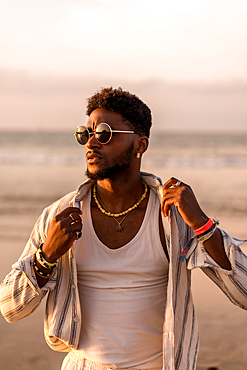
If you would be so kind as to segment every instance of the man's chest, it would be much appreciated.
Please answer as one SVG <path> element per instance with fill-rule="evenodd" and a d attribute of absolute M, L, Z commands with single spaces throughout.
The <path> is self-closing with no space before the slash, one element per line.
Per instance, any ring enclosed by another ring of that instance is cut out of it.
<path fill-rule="evenodd" d="M 140 241 L 144 234 L 144 242 L 146 236 L 151 237 L 155 246 L 155 242 L 161 244 L 167 256 L 167 251 L 165 239 L 165 235 L 162 223 L 160 207 L 158 199 L 154 193 L 150 192 L 149 196 L 136 208 L 119 217 L 108 216 L 102 212 L 93 200 L 93 198 L 88 197 L 84 203 L 83 210 L 83 232 L 88 232 L 91 237 L 106 247 L 113 250 L 118 249 L 137 239 Z"/>
<path fill-rule="evenodd" d="M 100 241 L 110 249 L 116 249 L 121 247 L 130 242 L 137 234 L 140 229 L 144 219 L 145 215 L 145 209 L 137 209 L 131 212 L 124 216 L 116 218 L 107 216 L 94 207 L 92 207 L 91 214 L 93 227 L 96 234 Z"/>

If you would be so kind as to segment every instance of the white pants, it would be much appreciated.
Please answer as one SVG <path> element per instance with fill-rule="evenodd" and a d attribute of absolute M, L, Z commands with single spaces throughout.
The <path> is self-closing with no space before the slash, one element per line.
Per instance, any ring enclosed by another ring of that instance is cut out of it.
<path fill-rule="evenodd" d="M 113 370 L 112 368 L 96 363 L 90 361 L 77 356 L 73 351 L 68 353 L 63 362 L 61 370 Z M 152 369 L 145 369 L 148 370 L 161 370 L 160 366 Z M 139 370 L 136 368 L 128 368 L 128 370 Z M 121 369 L 115 368 L 113 369 L 115 370 L 119 370 Z"/>

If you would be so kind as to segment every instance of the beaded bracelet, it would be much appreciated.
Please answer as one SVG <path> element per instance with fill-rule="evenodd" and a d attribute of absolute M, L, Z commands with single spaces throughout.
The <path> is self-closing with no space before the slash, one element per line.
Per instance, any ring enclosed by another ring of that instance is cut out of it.
<path fill-rule="evenodd" d="M 36 253 L 36 259 L 40 264 L 40 265 L 46 269 L 54 269 L 56 267 L 57 263 L 57 261 L 53 263 L 47 262 L 42 253 L 42 248 L 43 244 L 42 243 Z"/>
<path fill-rule="evenodd" d="M 195 239 L 198 239 L 202 243 L 209 239 L 214 234 L 217 229 L 217 224 L 218 226 L 219 222 L 217 219 L 212 219 L 212 225 L 210 228 L 205 231 L 203 230 L 203 228 L 205 225 L 202 227 L 198 229 L 195 231 L 202 230 L 205 232 L 200 233 L 202 234 L 192 236 L 192 237 L 188 242 L 182 251 L 182 252 L 179 258 L 180 261 L 183 262 L 187 255 L 190 250 L 192 243 Z"/>
<path fill-rule="evenodd" d="M 212 237 L 215 232 L 217 228 L 216 224 L 215 226 L 210 228 L 210 230 L 202 235 L 198 236 L 198 240 L 203 243 L 207 240 Z"/>
<path fill-rule="evenodd" d="M 50 277 L 52 274 L 54 270 L 53 270 L 49 273 L 45 273 L 39 269 L 39 266 L 38 268 L 35 258 L 35 254 L 33 260 L 33 265 L 35 273 L 39 276 L 43 278 L 50 278 Z"/>
<path fill-rule="evenodd" d="M 216 230 L 217 230 L 217 226 L 219 223 L 220 222 L 216 219 L 212 219 L 210 218 L 205 225 L 204 224 L 201 228 L 194 230 L 199 241 L 203 243 L 211 237 L 212 237 Z"/>

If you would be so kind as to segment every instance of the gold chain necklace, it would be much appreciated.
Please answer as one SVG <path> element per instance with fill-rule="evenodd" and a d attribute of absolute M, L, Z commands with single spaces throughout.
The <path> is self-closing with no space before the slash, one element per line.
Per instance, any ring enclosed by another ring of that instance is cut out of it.
<path fill-rule="evenodd" d="M 101 212 L 106 215 L 110 217 L 117 218 L 123 216 L 124 216 L 139 206 L 146 196 L 148 191 L 148 187 L 146 183 L 142 181 L 143 184 L 145 188 L 144 192 L 137 202 L 131 207 L 127 209 L 127 210 L 120 213 L 115 214 L 111 213 L 103 208 L 100 203 L 97 197 L 96 184 L 94 185 L 93 190 L 93 196 L 96 204 Z M 121 223 L 123 221 L 122 219 Z"/>
<path fill-rule="evenodd" d="M 119 232 L 123 231 L 124 227 L 121 225 L 122 223 L 126 218 L 129 214 L 128 212 L 123 218 L 121 221 L 118 221 L 116 217 L 112 216 L 115 221 L 116 221 L 118 225 L 115 228 L 116 231 Z M 100 198 L 98 198 L 98 200 L 102 207 L 108 212 L 109 212 L 104 205 Z"/>

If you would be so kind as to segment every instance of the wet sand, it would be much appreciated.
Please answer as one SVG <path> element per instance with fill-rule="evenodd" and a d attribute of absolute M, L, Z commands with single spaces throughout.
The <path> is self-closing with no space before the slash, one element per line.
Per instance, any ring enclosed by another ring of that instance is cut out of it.
<path fill-rule="evenodd" d="M 0 281 L 10 271 L 12 263 L 16 261 L 21 253 L 38 216 L 45 207 L 62 195 L 75 189 L 84 179 L 83 173 L 75 167 L 55 166 L 47 167 L 26 165 L 22 167 L 16 166 L 0 166 L 1 175 L 0 190 L 0 246 L 1 250 L 0 269 Z M 246 342 L 247 334 L 247 312 L 231 304 L 224 295 L 200 270 L 195 270 L 192 277 L 194 298 L 200 330 L 200 349 L 197 370 L 203 370 L 210 366 L 217 366 L 222 370 L 242 370 L 246 368 L 247 360 Z M 144 166 L 144 170 L 156 173 L 165 181 L 172 175 L 191 185 L 206 213 L 211 216 L 217 216 L 220 220 L 220 226 L 236 237 L 247 238 L 247 171 L 243 169 L 190 169 L 183 168 L 151 169 Z M 8 324 L 0 315 L 0 370 L 29 370 L 33 369 L 40 370 L 46 369 L 53 370 L 59 370 L 65 354 L 52 351 L 45 342 L 43 332 L 43 324 L 44 302 L 33 315 L 13 324 Z M 243 249 L 247 254 L 247 242 Z"/>

